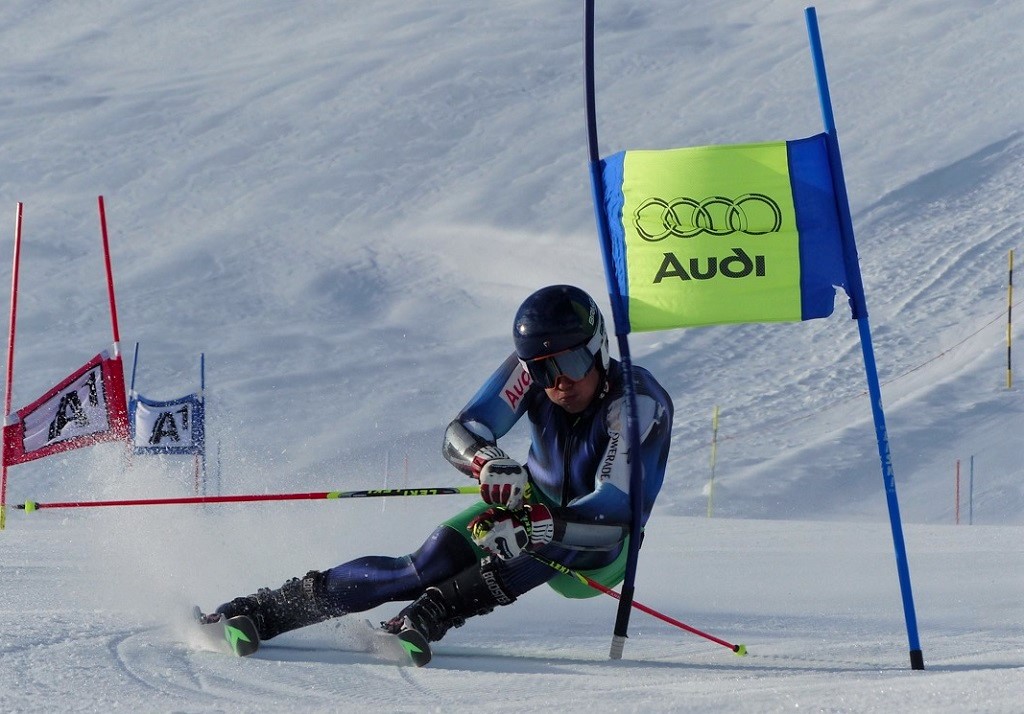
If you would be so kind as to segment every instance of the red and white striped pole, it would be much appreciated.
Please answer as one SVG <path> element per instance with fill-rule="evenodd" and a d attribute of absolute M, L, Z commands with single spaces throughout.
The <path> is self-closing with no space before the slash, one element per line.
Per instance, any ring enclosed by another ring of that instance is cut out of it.
<path fill-rule="evenodd" d="M 103 196 L 98 196 L 99 218 L 100 222 L 109 301 L 112 324 L 113 340 L 115 348 L 115 357 L 119 356 L 119 332 L 114 287 L 110 256 L 108 235 L 104 201 Z"/>
<path fill-rule="evenodd" d="M 12 402 L 12 395 L 14 351 L 16 328 L 17 301 L 23 212 L 23 202 L 18 202 L 16 206 L 16 217 L 12 279 L 11 303 L 9 325 L 4 415 L 5 419 L 10 414 Z M 3 458 L 2 471 L 0 478 L 0 530 L 5 529 L 6 513 L 6 496 L 8 465 L 5 457 Z"/>
<path fill-rule="evenodd" d="M 124 377 L 119 344 L 119 330 L 112 269 L 104 200 L 102 194 L 98 199 L 98 207 L 109 301 L 113 340 L 113 353 L 110 360 L 114 363 L 114 369 L 105 372 L 105 379 L 109 379 L 108 392 L 111 396 L 109 404 L 111 423 L 116 432 L 125 440 L 129 439 L 128 411 L 124 383 Z"/>

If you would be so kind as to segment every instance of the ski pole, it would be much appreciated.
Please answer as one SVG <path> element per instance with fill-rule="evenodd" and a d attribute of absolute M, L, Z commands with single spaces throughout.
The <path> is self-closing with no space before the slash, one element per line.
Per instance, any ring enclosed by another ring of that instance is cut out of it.
<path fill-rule="evenodd" d="M 19 504 L 15 507 L 30 513 L 40 509 L 59 508 L 88 508 L 92 507 L 209 504 L 268 501 L 339 499 L 470 494 L 479 494 L 479 486 L 463 486 L 459 487 L 437 487 L 382 489 L 299 493 L 231 495 L 118 500 L 41 503 L 29 500 L 23 504 Z"/>
<path fill-rule="evenodd" d="M 674 626 L 728 648 L 739 656 L 744 656 L 748 653 L 746 646 L 742 644 L 733 644 L 681 622 L 633 599 L 631 606 Z M 618 600 L 620 599 L 620 594 L 614 590 L 556 561 L 548 559 L 535 553 L 530 553 L 533 558 L 559 572 L 570 576 L 589 586 Z"/>

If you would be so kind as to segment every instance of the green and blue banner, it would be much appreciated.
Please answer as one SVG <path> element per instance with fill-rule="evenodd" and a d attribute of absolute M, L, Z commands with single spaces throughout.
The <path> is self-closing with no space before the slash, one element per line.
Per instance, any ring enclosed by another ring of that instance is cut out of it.
<path fill-rule="evenodd" d="M 730 323 L 796 321 L 829 316 L 833 311 L 837 286 L 846 290 L 839 217 L 830 169 L 825 133 L 795 141 L 620 152 L 602 160 L 603 208 L 607 215 L 616 280 L 628 312 L 628 325 L 633 332 Z"/>

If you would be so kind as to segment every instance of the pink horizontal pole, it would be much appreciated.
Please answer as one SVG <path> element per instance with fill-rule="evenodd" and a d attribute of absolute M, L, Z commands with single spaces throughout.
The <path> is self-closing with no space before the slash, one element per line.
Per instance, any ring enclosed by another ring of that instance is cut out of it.
<path fill-rule="evenodd" d="M 669 624 L 732 650 L 736 654 L 744 657 L 747 653 L 746 645 L 741 644 L 734 644 L 710 634 L 702 631 L 656 610 L 635 600 L 630 600 L 630 607 L 642 611 Z M 620 593 L 589 577 L 558 562 L 531 552 L 532 557 L 557 571 L 575 578 L 590 587 L 621 601 L 622 597 Z"/>
<path fill-rule="evenodd" d="M 469 494 L 479 494 L 479 486 L 463 486 L 461 487 L 439 487 L 382 489 L 271 494 L 255 494 L 138 499 L 41 503 L 30 501 L 15 507 L 30 512 L 40 509 L 65 508 L 121 507 L 140 506 L 232 503 L 272 501 L 307 500 L 424 496 Z"/>

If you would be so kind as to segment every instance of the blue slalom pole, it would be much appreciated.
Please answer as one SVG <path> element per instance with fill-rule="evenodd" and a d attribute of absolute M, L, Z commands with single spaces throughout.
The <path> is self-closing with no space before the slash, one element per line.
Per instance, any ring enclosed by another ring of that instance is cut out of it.
<path fill-rule="evenodd" d="M 131 377 L 130 384 L 130 392 L 134 392 L 135 386 L 135 382 L 138 358 L 139 354 L 139 342 L 135 343 Z"/>
<path fill-rule="evenodd" d="M 908 562 L 902 528 L 891 456 L 868 320 L 866 301 L 855 242 L 852 220 L 829 91 L 815 9 L 809 6 L 805 12 L 826 135 L 832 177 L 840 220 L 844 258 L 853 316 L 857 320 L 862 348 L 891 527 L 909 643 L 911 666 L 913 670 L 924 670 L 924 661 L 918 635 Z"/>
<path fill-rule="evenodd" d="M 595 213 L 619 353 L 627 409 L 626 428 L 627 448 L 640 450 L 640 441 L 635 388 L 628 336 L 630 330 L 624 299 L 618 287 L 612 255 L 610 231 L 606 214 L 602 209 L 604 188 L 601 174 L 596 125 L 596 107 L 594 73 L 594 0 L 585 0 L 584 54 L 586 114 L 590 174 Z M 642 533 L 644 493 L 644 480 L 640 458 L 630 458 L 630 473 L 631 526 L 625 574 L 621 590 L 609 657 L 616 660 L 621 658 L 628 631 L 628 625 L 634 597 L 634 586 Z"/>
<path fill-rule="evenodd" d="M 199 450 L 197 454 L 199 461 L 200 469 L 201 491 L 202 495 L 206 495 L 207 491 L 207 471 L 206 448 L 206 434 L 205 423 L 206 419 L 205 408 L 205 353 L 200 353 L 200 383 L 199 398 L 200 412 L 198 416 L 202 419 L 202 442 L 199 446 Z"/>
<path fill-rule="evenodd" d="M 128 394 L 129 422 L 129 436 L 133 449 L 135 444 L 136 432 L 135 419 L 136 401 L 135 384 L 139 352 L 139 343 L 137 340 L 135 344 L 130 383 Z"/>

